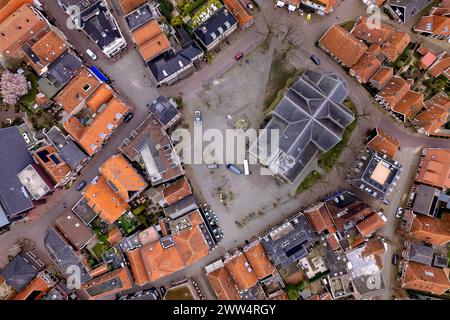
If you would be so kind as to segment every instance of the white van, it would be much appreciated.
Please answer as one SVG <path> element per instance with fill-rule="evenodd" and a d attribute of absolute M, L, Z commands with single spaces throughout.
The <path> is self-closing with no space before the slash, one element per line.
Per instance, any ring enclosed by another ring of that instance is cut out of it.
<path fill-rule="evenodd" d="M 90 49 L 87 49 L 86 52 L 93 60 L 96 60 L 97 59 L 97 55 Z"/>

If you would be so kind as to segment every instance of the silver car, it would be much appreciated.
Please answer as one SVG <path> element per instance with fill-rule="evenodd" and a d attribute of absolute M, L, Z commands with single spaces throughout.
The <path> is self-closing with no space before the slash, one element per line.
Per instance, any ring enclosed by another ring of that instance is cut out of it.
<path fill-rule="evenodd" d="M 194 116 L 195 122 L 200 123 L 202 121 L 201 116 L 201 112 L 197 110 L 197 111 L 194 112 Z"/>

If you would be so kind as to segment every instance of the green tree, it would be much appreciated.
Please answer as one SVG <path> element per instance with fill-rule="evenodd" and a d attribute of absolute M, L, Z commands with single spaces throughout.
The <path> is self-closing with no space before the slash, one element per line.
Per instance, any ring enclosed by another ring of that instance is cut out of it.
<path fill-rule="evenodd" d="M 172 26 L 177 27 L 177 26 L 181 26 L 183 23 L 183 21 L 181 17 L 180 16 L 176 16 L 172 18 L 171 21 Z"/>

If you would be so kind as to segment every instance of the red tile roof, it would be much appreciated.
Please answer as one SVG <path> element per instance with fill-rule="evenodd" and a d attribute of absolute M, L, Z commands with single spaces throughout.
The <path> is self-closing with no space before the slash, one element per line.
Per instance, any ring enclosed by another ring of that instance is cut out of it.
<path fill-rule="evenodd" d="M 237 251 L 236 253 L 226 259 L 224 262 L 225 267 L 228 271 L 235 282 L 237 287 L 240 291 L 244 291 L 249 289 L 256 285 L 258 279 L 256 275 L 247 260 L 245 256 L 241 251 Z"/>
<path fill-rule="evenodd" d="M 243 252 L 258 279 L 263 279 L 271 275 L 273 275 L 276 270 L 269 258 L 266 251 L 262 245 L 259 241 L 257 241 L 244 248 Z"/>
<path fill-rule="evenodd" d="M 424 94 L 412 91 L 408 91 L 392 109 L 395 112 L 404 115 L 405 118 L 412 120 L 424 107 Z"/>
<path fill-rule="evenodd" d="M 399 147 L 399 141 L 395 138 L 391 136 L 384 131 L 378 128 L 375 128 L 376 134 L 367 144 L 369 147 L 378 151 L 385 154 L 391 158 L 393 158 L 395 154 Z"/>
<path fill-rule="evenodd" d="M 425 154 L 423 161 L 417 180 L 422 183 L 437 187 L 442 189 L 446 189 L 450 188 L 450 149 L 440 149 L 430 148 L 424 150 Z"/>
<path fill-rule="evenodd" d="M 131 270 L 134 278 L 134 282 L 139 286 L 143 286 L 145 284 L 149 282 L 148 276 L 141 256 L 141 251 L 138 249 L 134 249 L 136 250 L 128 251 L 126 254 L 131 267 Z"/>
<path fill-rule="evenodd" d="M 335 230 L 333 222 L 326 206 L 322 203 L 304 210 L 304 213 L 310 224 L 312 228 L 315 232 L 320 233 L 327 230 L 332 234 Z"/>
<path fill-rule="evenodd" d="M 425 102 L 425 108 L 427 109 L 415 117 L 414 121 L 416 125 L 422 128 L 427 135 L 432 135 L 438 132 L 444 125 L 447 121 L 450 107 L 450 99 L 445 93 L 441 93 L 436 95 L 431 99 Z"/>
<path fill-rule="evenodd" d="M 420 215 L 415 216 L 411 228 L 410 233 L 412 238 L 416 240 L 425 242 L 430 244 L 442 246 L 450 241 L 450 224 L 442 220 L 422 215 L 418 214 Z"/>
<path fill-rule="evenodd" d="M 410 83 L 398 76 L 394 76 L 383 88 L 377 95 L 379 97 L 383 99 L 387 103 L 388 103 L 391 108 L 397 105 L 401 100 L 409 91 L 410 87 Z"/>
<path fill-rule="evenodd" d="M 450 289 L 449 273 L 449 269 L 447 268 L 442 269 L 428 266 L 413 262 L 406 262 L 402 278 L 402 287 L 406 289 L 416 290 L 418 291 L 427 292 L 438 295 L 444 294 L 446 292 Z"/>
<path fill-rule="evenodd" d="M 246 28 L 247 27 L 254 22 L 254 17 L 246 11 L 246 10 L 241 2 L 237 0 L 223 0 L 224 3 L 233 14 L 236 18 L 240 27 L 242 28 Z"/>
<path fill-rule="evenodd" d="M 368 18 L 364 16 L 360 16 L 357 20 L 351 32 L 354 36 L 360 39 L 364 40 L 369 43 L 375 43 L 381 45 L 387 41 L 394 31 L 394 28 L 386 24 L 381 23 L 380 28 L 376 28 L 373 26 L 368 24 Z"/>
<path fill-rule="evenodd" d="M 219 300 L 241 300 L 241 296 L 239 294 L 235 284 L 230 274 L 225 267 L 221 267 L 207 274 L 207 277 L 212 288 L 213 288 L 214 292 Z"/>
<path fill-rule="evenodd" d="M 379 89 L 383 88 L 385 85 L 389 83 L 393 76 L 393 70 L 391 67 L 387 67 L 383 66 L 374 74 L 370 80 L 371 84 L 376 86 Z"/>
<path fill-rule="evenodd" d="M 442 58 L 438 58 L 428 71 L 433 77 L 437 77 L 442 74 L 443 75 L 448 79 L 450 80 L 450 56 L 446 54 Z"/>
<path fill-rule="evenodd" d="M 429 16 L 423 16 L 415 26 L 414 29 L 417 32 L 423 32 L 428 33 L 434 35 L 450 37 L 450 17 L 447 16 L 431 15 Z"/>
<path fill-rule="evenodd" d="M 112 296 L 117 293 L 121 291 L 127 290 L 132 288 L 132 283 L 131 278 L 126 267 L 123 267 L 93 279 L 87 282 L 82 285 L 82 289 L 89 295 L 89 299 L 100 299 Z M 107 282 L 111 283 L 112 281 L 119 285 L 115 286 L 109 290 L 104 290 L 99 286 Z"/>
<path fill-rule="evenodd" d="M 377 230 L 385 225 L 386 223 L 378 213 L 373 213 L 367 217 L 362 221 L 356 224 L 356 228 L 364 238 L 372 234 Z"/>
<path fill-rule="evenodd" d="M 169 205 L 172 205 L 181 200 L 192 194 L 192 190 L 190 185 L 189 182 L 186 177 L 184 177 L 165 187 L 163 191 L 164 197 L 165 202 Z"/>
<path fill-rule="evenodd" d="M 342 62 L 343 65 L 350 67 L 354 65 L 362 56 L 368 49 L 366 45 L 340 26 L 337 24 L 331 27 L 322 37 L 319 41 L 320 48 L 322 48 L 335 58 Z"/>
<path fill-rule="evenodd" d="M 410 36 L 406 32 L 395 30 L 391 35 L 387 41 L 383 43 L 381 50 L 381 54 L 391 61 L 395 61 L 398 57 L 404 51 L 408 45 L 410 41 Z"/>
<path fill-rule="evenodd" d="M 373 44 L 364 54 L 357 62 L 355 65 L 353 65 L 349 71 L 350 75 L 354 76 L 359 82 L 363 83 L 367 83 L 371 78 L 379 69 L 381 66 L 381 61 L 377 57 L 379 50 L 379 45 Z"/>

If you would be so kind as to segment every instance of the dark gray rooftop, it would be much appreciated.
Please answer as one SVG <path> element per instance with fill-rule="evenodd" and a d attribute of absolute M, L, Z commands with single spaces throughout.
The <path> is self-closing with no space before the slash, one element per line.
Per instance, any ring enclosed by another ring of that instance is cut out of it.
<path fill-rule="evenodd" d="M 443 268 L 447 268 L 448 266 L 449 258 L 444 256 L 440 256 L 436 255 L 434 258 L 433 265 L 434 267 Z"/>
<path fill-rule="evenodd" d="M 69 267 L 77 266 L 80 270 L 80 282 L 83 283 L 91 279 L 91 277 L 81 261 L 81 258 L 77 255 L 75 253 L 73 249 L 61 235 L 51 226 L 44 240 L 44 244 L 50 256 L 59 268 L 63 274 L 67 274 Z"/>
<path fill-rule="evenodd" d="M 98 1 L 93 5 L 82 11 L 81 16 L 81 26 L 83 29 L 96 44 L 99 48 L 104 49 L 113 42 L 117 39 L 122 38 L 122 36 L 111 14 L 106 6 L 105 6 L 103 1 Z"/>
<path fill-rule="evenodd" d="M 166 126 L 170 123 L 175 119 L 181 116 L 181 114 L 178 110 L 166 97 L 160 96 L 152 102 L 149 106 L 148 110 L 165 126 Z"/>
<path fill-rule="evenodd" d="M 395 180 L 400 171 L 400 165 L 396 163 L 392 160 L 379 154 L 375 151 L 369 148 L 365 150 L 364 156 L 360 157 L 355 163 L 353 168 L 350 173 L 349 178 L 350 183 L 360 190 L 370 194 L 375 198 L 379 200 L 384 201 L 392 188 Z M 376 181 L 373 174 L 379 164 L 384 167 L 388 168 L 389 172 L 386 178 L 383 182 L 380 180 Z"/>
<path fill-rule="evenodd" d="M 147 64 L 150 70 L 157 81 L 160 82 L 167 78 L 171 76 L 192 63 L 203 55 L 203 51 L 194 45 L 190 45 L 176 54 L 170 51 L 164 53 L 158 57 L 148 62 Z"/>
<path fill-rule="evenodd" d="M 317 238 L 303 213 L 294 217 L 287 222 L 273 229 L 265 235 L 261 237 L 261 242 L 275 266 L 283 268 L 288 266 L 294 263 L 308 254 L 308 249 L 317 239 Z"/>
<path fill-rule="evenodd" d="M 167 207 L 164 210 L 165 215 L 172 218 L 173 219 L 180 217 L 188 213 L 198 209 L 198 207 L 195 199 L 193 195 L 191 195 L 179 201 L 174 204 Z"/>
<path fill-rule="evenodd" d="M 418 13 L 422 10 L 428 5 L 432 4 L 434 0 L 388 0 L 386 5 L 391 7 L 396 13 L 400 19 L 404 22 L 408 22 L 414 15 Z"/>
<path fill-rule="evenodd" d="M 72 170 L 76 171 L 89 158 L 75 142 L 69 136 L 65 136 L 62 132 L 58 127 L 52 127 L 46 134 L 47 138 L 51 143 L 57 150 L 59 154 L 63 161 L 67 163 Z"/>
<path fill-rule="evenodd" d="M 55 88 L 61 89 L 70 82 L 70 81 L 78 72 L 83 65 L 82 60 L 74 53 L 69 50 L 67 50 L 53 62 L 48 66 L 48 71 L 46 77 L 51 83 Z"/>
<path fill-rule="evenodd" d="M 432 246 L 427 245 L 413 242 L 412 241 L 409 247 L 409 261 L 411 261 L 415 262 L 429 266 L 431 266 L 433 259 L 433 250 Z"/>
<path fill-rule="evenodd" d="M 72 209 L 73 212 L 82 220 L 84 224 L 89 225 L 98 215 L 98 213 L 93 210 L 92 209 L 87 203 L 88 201 L 83 197 Z"/>
<path fill-rule="evenodd" d="M 421 184 L 419 187 L 413 203 L 413 212 L 427 215 L 434 216 L 434 211 L 440 192 L 440 190 L 430 186 Z"/>
<path fill-rule="evenodd" d="M 0 273 L 0 276 L 4 278 L 7 284 L 15 289 L 16 291 L 21 292 L 37 275 L 39 271 L 29 262 L 26 259 L 22 254 L 18 254 Z"/>
<path fill-rule="evenodd" d="M 106 293 L 118 290 L 122 288 L 123 284 L 120 277 L 118 276 L 116 277 L 92 286 L 86 289 L 86 292 L 92 297 L 93 297 Z"/>
<path fill-rule="evenodd" d="M 10 222 L 8 218 L 6 213 L 1 205 L 0 206 L 0 229 L 10 224 Z"/>
<path fill-rule="evenodd" d="M 132 12 L 125 16 L 125 20 L 129 29 L 131 32 L 140 27 L 148 22 L 153 19 L 153 16 L 151 12 L 151 9 L 148 3 L 146 3 Z"/>
<path fill-rule="evenodd" d="M 62 6 L 64 10 L 66 10 L 71 6 L 77 6 L 81 9 L 79 10 L 82 11 L 88 8 L 95 3 L 101 1 L 99 0 L 59 0 L 58 3 Z"/>
<path fill-rule="evenodd" d="M 329 150 L 342 140 L 344 130 L 354 119 L 354 114 L 344 106 L 343 102 L 348 94 L 347 84 L 334 74 L 323 74 L 310 70 L 306 70 L 297 81 L 286 93 L 273 112 L 273 117 L 266 127 L 268 131 L 279 130 L 279 149 L 283 152 L 287 159 L 295 159 L 295 163 L 286 164 L 287 171 L 283 174 L 291 183 L 316 155 L 321 151 L 325 152 Z M 283 166 L 284 159 L 280 159 L 280 166 Z"/>
<path fill-rule="evenodd" d="M 33 204 L 25 188 L 21 183 L 17 175 L 27 166 L 34 163 L 34 161 L 29 152 L 25 141 L 21 135 L 17 127 L 2 128 L 0 131 L 0 162 L 0 176 L 2 179 L 0 186 L 0 203 L 9 219 L 13 218 L 14 215 L 24 212 L 33 208 Z"/>
<path fill-rule="evenodd" d="M 361 299 L 368 299 L 382 296 L 386 293 L 386 289 L 381 272 L 371 275 L 365 275 L 358 277 L 352 279 L 352 283 L 356 291 L 361 295 Z"/>
<path fill-rule="evenodd" d="M 208 46 L 215 41 L 219 37 L 228 30 L 237 25 L 237 21 L 235 17 L 229 11 L 226 6 L 224 6 L 211 15 L 209 19 L 197 27 L 194 31 L 194 33 L 199 40 L 206 46 Z"/>

